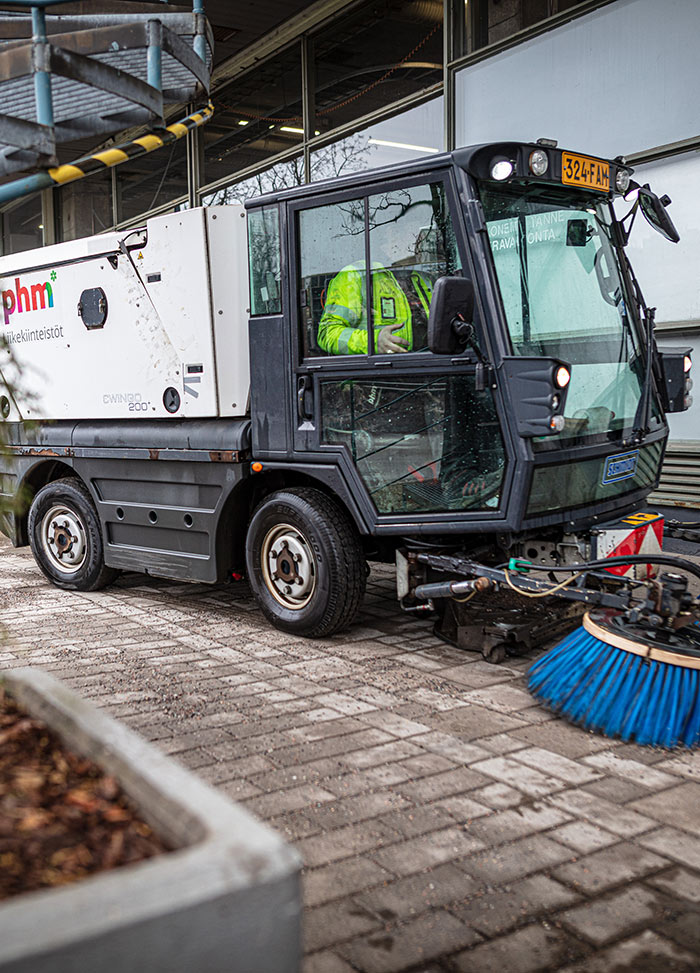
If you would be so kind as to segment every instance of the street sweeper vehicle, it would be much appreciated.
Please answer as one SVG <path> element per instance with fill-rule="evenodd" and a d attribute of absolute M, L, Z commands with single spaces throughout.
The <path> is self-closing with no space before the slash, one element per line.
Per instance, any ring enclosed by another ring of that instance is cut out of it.
<path fill-rule="evenodd" d="M 661 557 L 662 519 L 640 509 L 658 481 L 668 430 L 665 414 L 689 406 L 689 349 L 659 352 L 654 341 L 654 310 L 646 306 L 624 249 L 638 211 L 671 241 L 678 238 L 662 199 L 634 182 L 624 161 L 598 159 L 541 142 L 488 144 L 287 190 L 238 205 L 194 209 L 152 218 L 140 229 L 114 232 L 2 258 L 0 266 L 4 344 L 0 406 L 9 440 L 2 471 L 2 492 L 15 503 L 3 526 L 16 545 L 29 544 L 43 573 L 59 587 L 91 591 L 126 570 L 183 580 L 214 582 L 245 574 L 266 617 L 286 633 L 327 636 L 351 623 L 364 593 L 368 559 L 397 560 L 398 597 L 406 610 L 440 609 L 440 634 L 493 658 L 534 642 L 553 618 L 531 620 L 511 603 L 537 569 L 551 577 L 534 591 L 604 601 L 664 583 L 647 579 Z M 611 554 L 610 569 L 600 581 L 600 561 Z"/>

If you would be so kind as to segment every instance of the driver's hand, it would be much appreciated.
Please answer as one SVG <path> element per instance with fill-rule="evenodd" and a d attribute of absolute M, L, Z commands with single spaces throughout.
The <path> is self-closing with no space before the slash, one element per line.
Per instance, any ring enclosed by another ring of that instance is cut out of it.
<path fill-rule="evenodd" d="M 378 333 L 376 344 L 378 353 L 389 353 L 406 352 L 408 349 L 408 342 L 403 338 L 396 336 L 393 332 L 402 328 L 402 324 L 384 326 Z"/>

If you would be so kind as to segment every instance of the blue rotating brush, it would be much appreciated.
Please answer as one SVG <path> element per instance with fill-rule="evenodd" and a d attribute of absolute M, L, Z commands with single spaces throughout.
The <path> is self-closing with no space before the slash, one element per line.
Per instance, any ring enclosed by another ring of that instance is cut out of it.
<path fill-rule="evenodd" d="M 694 747 L 700 743 L 700 624 L 696 621 L 679 628 L 647 627 L 631 622 L 627 613 L 605 609 L 586 613 L 581 626 L 531 666 L 528 676 L 529 689 L 544 705 L 584 728 L 612 737 L 648 745 L 672 748 L 678 746 Z"/>

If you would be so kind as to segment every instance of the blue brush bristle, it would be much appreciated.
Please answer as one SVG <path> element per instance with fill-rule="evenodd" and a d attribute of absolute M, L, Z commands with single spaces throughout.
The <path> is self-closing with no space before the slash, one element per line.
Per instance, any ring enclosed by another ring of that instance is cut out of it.
<path fill-rule="evenodd" d="M 700 742 L 700 670 L 644 658 L 602 642 L 583 628 L 579 628 L 533 664 L 529 671 L 529 689 L 538 700 L 576 724 L 607 736 L 648 745 L 672 748 L 680 745 L 692 748 Z"/>

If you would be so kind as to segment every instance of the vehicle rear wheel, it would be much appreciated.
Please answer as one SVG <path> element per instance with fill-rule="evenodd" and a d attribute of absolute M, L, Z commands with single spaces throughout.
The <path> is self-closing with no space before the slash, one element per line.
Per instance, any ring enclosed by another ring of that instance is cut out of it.
<path fill-rule="evenodd" d="M 253 513 L 246 540 L 246 566 L 251 587 L 265 615 L 274 626 L 284 631 L 309 637 L 328 636 L 348 625 L 354 617 L 364 594 L 366 579 L 366 564 L 357 531 L 343 510 L 323 493 L 312 488 L 300 488 L 276 492 L 265 498 Z"/>
<path fill-rule="evenodd" d="M 110 583 L 120 573 L 104 564 L 102 535 L 98 515 L 89 492 L 83 483 L 75 478 L 64 478 L 48 484 L 37 492 L 30 507 L 28 527 L 31 548 L 36 561 L 43 574 L 56 585 L 64 589 L 90 591 L 99 589 Z"/>

